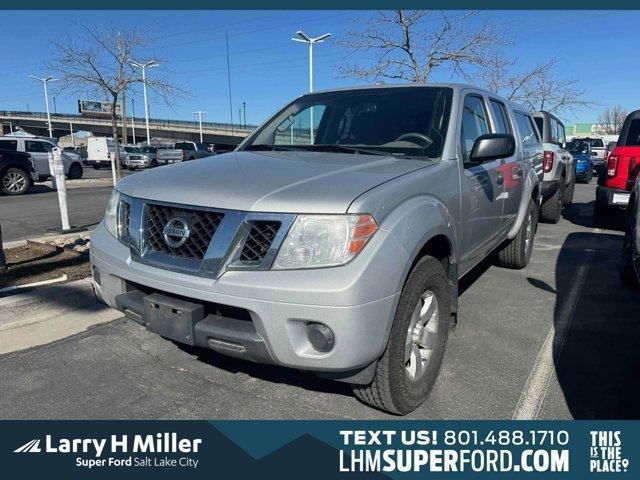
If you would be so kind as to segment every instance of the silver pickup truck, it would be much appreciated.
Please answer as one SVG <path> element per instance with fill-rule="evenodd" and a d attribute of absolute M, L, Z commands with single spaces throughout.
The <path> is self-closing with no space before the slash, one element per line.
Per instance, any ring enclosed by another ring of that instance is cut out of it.
<path fill-rule="evenodd" d="M 358 399 L 396 415 L 411 412 L 425 400 L 440 370 L 450 327 L 456 320 L 459 279 L 495 251 L 500 266 L 519 269 L 529 264 L 539 212 L 542 144 L 530 113 L 486 91 L 456 83 L 365 87 L 320 92 L 301 96 L 274 114 L 233 152 L 208 159 L 151 170 L 121 180 L 113 191 L 104 219 L 92 235 L 91 262 L 96 296 L 151 331 L 177 342 L 202 347 L 239 358 L 311 371 L 323 377 L 350 383 Z"/>
<path fill-rule="evenodd" d="M 157 159 L 159 164 L 162 165 L 177 163 L 184 161 L 193 160 L 210 156 L 214 154 L 208 150 L 208 144 L 186 141 L 175 143 L 174 148 L 172 149 L 162 149 L 157 151 Z"/>

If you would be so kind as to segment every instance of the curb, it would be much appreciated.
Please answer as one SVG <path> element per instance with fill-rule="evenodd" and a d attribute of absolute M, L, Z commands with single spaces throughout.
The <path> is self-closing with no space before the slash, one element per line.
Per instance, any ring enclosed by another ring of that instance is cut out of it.
<path fill-rule="evenodd" d="M 54 234 L 46 236 L 32 238 L 2 243 L 2 248 L 7 249 L 19 247 L 26 245 L 28 241 L 32 241 L 41 243 L 45 243 L 55 241 L 60 241 L 69 239 L 74 238 L 80 238 L 90 236 L 93 229 L 87 230 L 63 234 Z"/>

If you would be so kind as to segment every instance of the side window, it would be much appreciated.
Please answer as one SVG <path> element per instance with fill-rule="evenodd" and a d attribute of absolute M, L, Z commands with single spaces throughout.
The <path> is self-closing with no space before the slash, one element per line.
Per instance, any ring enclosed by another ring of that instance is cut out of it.
<path fill-rule="evenodd" d="M 534 126 L 533 121 L 529 115 L 520 112 L 516 112 L 515 114 L 517 126 L 519 131 L 522 138 L 521 140 L 523 145 L 526 147 L 534 146 L 540 142 L 540 138 L 538 133 Z"/>
<path fill-rule="evenodd" d="M 17 151 L 17 141 L 15 140 L 0 140 L 0 149 L 8 150 L 13 151 Z"/>
<path fill-rule="evenodd" d="M 640 119 L 633 119 L 630 124 L 625 144 L 627 146 L 640 146 Z"/>
<path fill-rule="evenodd" d="M 565 143 L 565 128 L 563 124 L 559 122 L 557 123 L 558 129 L 558 140 L 560 144 L 561 145 Z"/>
<path fill-rule="evenodd" d="M 550 122 L 551 132 L 551 142 L 554 143 L 559 143 L 560 141 L 558 135 L 558 123 L 555 119 L 551 118 L 551 124 Z"/>
<path fill-rule="evenodd" d="M 604 148 L 604 143 L 602 139 L 594 139 L 592 142 L 591 146 L 597 148 Z"/>
<path fill-rule="evenodd" d="M 541 134 L 543 138 L 545 137 L 544 128 L 544 119 L 541 117 L 534 117 L 534 120 L 538 129 L 539 133 Z"/>
<path fill-rule="evenodd" d="M 484 100 L 478 96 L 472 95 L 467 95 L 464 101 L 461 125 L 461 146 L 465 162 L 468 160 L 475 141 L 479 136 L 490 133 L 490 129 L 487 116 Z"/>
<path fill-rule="evenodd" d="M 508 134 L 512 133 L 511 125 L 510 125 L 506 108 L 503 103 L 499 102 L 495 100 L 490 100 L 490 105 L 492 113 L 496 120 L 495 131 L 494 133 L 504 133 Z"/>
<path fill-rule="evenodd" d="M 44 142 L 32 141 L 25 141 L 25 150 L 26 152 L 35 153 L 46 153 L 47 151 L 44 146 Z"/>
<path fill-rule="evenodd" d="M 55 146 L 47 142 L 42 142 L 42 148 L 47 152 L 51 152 L 53 149 L 54 147 Z"/>

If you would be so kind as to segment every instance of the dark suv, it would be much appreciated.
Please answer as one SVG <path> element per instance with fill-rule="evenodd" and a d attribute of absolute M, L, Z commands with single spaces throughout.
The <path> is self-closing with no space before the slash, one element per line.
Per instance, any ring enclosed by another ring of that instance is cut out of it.
<path fill-rule="evenodd" d="M 34 165 L 33 158 L 28 153 L 0 149 L 0 187 L 3 194 L 8 195 L 20 195 L 26 192 L 34 181 L 38 178 Z"/>

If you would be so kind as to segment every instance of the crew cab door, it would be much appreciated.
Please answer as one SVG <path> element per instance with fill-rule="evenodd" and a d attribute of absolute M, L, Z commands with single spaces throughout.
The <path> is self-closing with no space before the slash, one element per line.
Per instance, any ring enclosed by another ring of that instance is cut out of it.
<path fill-rule="evenodd" d="M 498 200 L 503 190 L 500 178 L 500 159 L 479 164 L 470 161 L 470 156 L 475 140 L 480 136 L 492 132 L 485 98 L 479 94 L 469 93 L 464 97 L 459 128 L 461 156 L 463 165 L 462 174 L 462 186 L 463 230 L 465 249 L 467 255 L 466 262 L 473 264 L 485 256 L 485 253 L 494 247 L 493 242 L 498 232 L 502 210 L 502 203 Z"/>
<path fill-rule="evenodd" d="M 524 188 L 524 170 L 522 162 L 522 157 L 517 147 L 513 156 L 502 159 L 498 167 L 499 173 L 497 181 L 502 187 L 502 191 L 498 199 L 500 214 L 500 222 L 501 226 L 509 225 L 514 222 L 517 215 Z M 502 133 L 511 134 L 518 138 L 514 130 L 514 123 L 505 104 L 501 101 L 490 97 L 489 102 L 494 131 L 496 133 Z"/>

